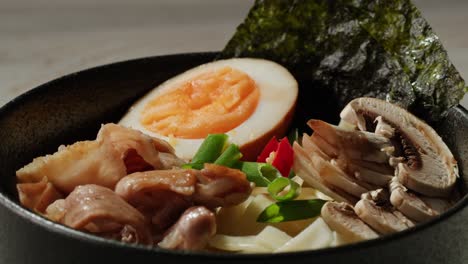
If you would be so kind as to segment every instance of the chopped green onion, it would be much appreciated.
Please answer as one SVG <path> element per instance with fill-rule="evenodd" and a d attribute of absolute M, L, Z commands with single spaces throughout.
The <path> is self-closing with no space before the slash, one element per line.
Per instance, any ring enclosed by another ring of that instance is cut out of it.
<path fill-rule="evenodd" d="M 272 181 L 279 177 L 282 177 L 279 171 L 274 167 L 270 164 L 266 163 L 248 162 L 241 162 L 239 168 L 238 168 L 246 174 L 248 180 L 255 183 L 257 187 L 265 187 L 269 185 Z"/>
<path fill-rule="evenodd" d="M 294 181 L 284 177 L 279 177 L 281 178 L 276 178 L 274 181 L 269 184 L 267 189 L 270 194 L 275 200 L 280 201 L 285 201 L 292 200 L 299 196 L 300 192 L 301 189 L 299 184 Z M 281 192 L 288 186 L 290 187 L 286 194 L 282 195 L 280 195 L 280 191 Z"/>
<path fill-rule="evenodd" d="M 240 159 L 242 157 L 242 153 L 240 151 L 238 146 L 234 144 L 230 144 L 222 154 L 216 159 L 214 163 L 218 165 L 222 165 L 227 167 L 231 167 L 235 165 Z"/>
<path fill-rule="evenodd" d="M 202 143 L 192 160 L 191 163 L 183 165 L 183 168 L 187 168 L 202 169 L 204 163 L 212 163 L 220 156 L 224 149 L 228 138 L 227 134 L 209 134 Z"/>
<path fill-rule="evenodd" d="M 274 223 L 306 219 L 316 217 L 320 215 L 321 209 L 322 207 L 327 201 L 319 199 L 313 199 L 311 200 L 299 200 L 281 201 L 271 205 L 264 209 L 257 219 L 257 222 Z"/>

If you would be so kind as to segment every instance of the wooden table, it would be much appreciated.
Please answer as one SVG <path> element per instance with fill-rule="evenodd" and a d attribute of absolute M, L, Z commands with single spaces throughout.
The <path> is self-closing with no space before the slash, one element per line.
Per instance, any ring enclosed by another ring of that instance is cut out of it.
<path fill-rule="evenodd" d="M 0 106 L 25 91 L 62 75 L 98 65 L 127 59 L 153 55 L 186 52 L 221 50 L 234 31 L 236 27 L 244 18 L 252 2 L 235 0 L 157 0 L 112 0 L 82 0 L 78 1 L 66 0 L 0 0 Z M 468 80 L 468 0 L 414 0 L 438 33 L 449 52 L 450 57 L 463 76 Z M 468 99 L 465 95 L 464 105 L 468 107 Z"/>

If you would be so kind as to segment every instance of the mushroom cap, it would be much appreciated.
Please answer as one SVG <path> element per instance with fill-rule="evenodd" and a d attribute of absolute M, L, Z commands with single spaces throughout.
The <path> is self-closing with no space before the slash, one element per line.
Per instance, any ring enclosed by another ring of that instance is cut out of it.
<path fill-rule="evenodd" d="M 361 220 L 356 214 L 352 206 L 344 202 L 340 203 L 336 202 L 328 202 L 324 204 L 321 210 L 321 216 L 330 227 L 332 229 L 339 233 L 349 241 L 358 241 L 372 239 L 377 238 L 379 235 Z"/>
<path fill-rule="evenodd" d="M 390 199 L 391 204 L 406 216 L 418 222 L 424 221 L 432 218 L 438 215 L 439 213 L 431 208 L 419 197 L 413 193 L 408 192 L 407 188 L 406 188 L 399 182 L 397 177 L 395 177 L 390 181 L 389 187 L 391 192 Z"/>
<path fill-rule="evenodd" d="M 351 101 L 343 110 L 340 115 L 343 120 L 356 126 L 363 131 L 375 130 L 373 122 L 378 117 L 394 129 L 394 134 L 392 138 L 396 148 L 395 155 L 400 155 L 404 158 L 397 165 L 397 176 L 400 182 L 407 187 L 412 190 L 431 197 L 448 197 L 451 193 L 458 177 L 458 170 L 456 161 L 449 149 L 434 129 L 401 107 L 392 104 L 375 98 L 358 98 Z"/>
<path fill-rule="evenodd" d="M 355 204 L 354 208 L 355 212 L 362 220 L 373 228 L 373 229 L 382 234 L 388 234 L 404 230 L 415 225 L 414 223 L 398 211 L 393 208 L 388 200 L 388 194 L 386 194 L 382 188 L 362 195 L 362 199 Z"/>

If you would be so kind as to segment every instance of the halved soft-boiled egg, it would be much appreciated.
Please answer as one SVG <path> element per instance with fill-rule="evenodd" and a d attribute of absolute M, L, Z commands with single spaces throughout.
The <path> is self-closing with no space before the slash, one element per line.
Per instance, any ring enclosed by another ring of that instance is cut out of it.
<path fill-rule="evenodd" d="M 216 61 L 198 66 L 166 81 L 151 91 L 133 105 L 121 120 L 119 124 L 137 129 L 151 136 L 166 140 L 173 146 L 178 156 L 188 161 L 192 158 L 204 139 L 208 134 L 225 133 L 229 135 L 229 141 L 238 145 L 246 160 L 255 159 L 264 146 L 272 136 L 281 137 L 286 133 L 291 120 L 298 94 L 298 84 L 292 75 L 282 66 L 274 62 L 260 59 L 244 58 L 238 58 Z"/>

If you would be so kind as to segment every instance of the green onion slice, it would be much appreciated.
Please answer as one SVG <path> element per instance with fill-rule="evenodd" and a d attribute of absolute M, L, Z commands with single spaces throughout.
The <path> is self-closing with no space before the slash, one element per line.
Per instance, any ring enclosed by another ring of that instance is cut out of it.
<path fill-rule="evenodd" d="M 235 165 L 240 159 L 242 157 L 242 153 L 240 151 L 238 146 L 234 144 L 230 144 L 222 154 L 216 159 L 214 163 L 218 165 L 222 165 L 227 167 L 231 167 Z"/>
<path fill-rule="evenodd" d="M 257 187 L 266 187 L 273 181 L 277 178 L 282 177 L 279 171 L 274 167 L 270 164 L 266 163 L 248 162 L 241 162 L 239 168 L 242 171 L 246 174 L 248 180 L 255 183 Z"/>
<path fill-rule="evenodd" d="M 323 205 L 327 202 L 326 200 L 316 199 L 310 200 L 298 200 L 280 201 L 273 204 L 264 209 L 257 219 L 257 222 L 271 223 L 275 223 L 298 220 L 306 219 L 316 217 L 320 215 L 321 209 Z"/>
<path fill-rule="evenodd" d="M 274 181 L 269 184 L 267 189 L 270 194 L 275 200 L 280 201 L 285 201 L 292 200 L 299 196 L 301 188 L 299 184 L 292 180 L 288 178 L 282 177 L 278 178 L 277 177 Z M 286 194 L 282 195 L 279 194 L 289 185 L 289 189 Z"/>
<path fill-rule="evenodd" d="M 186 164 L 182 167 L 185 168 L 202 169 L 205 163 L 212 163 L 220 156 L 224 149 L 228 139 L 228 135 L 224 134 L 209 134 L 202 143 L 194 156 L 190 164 Z"/>

